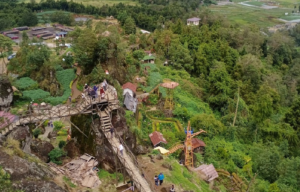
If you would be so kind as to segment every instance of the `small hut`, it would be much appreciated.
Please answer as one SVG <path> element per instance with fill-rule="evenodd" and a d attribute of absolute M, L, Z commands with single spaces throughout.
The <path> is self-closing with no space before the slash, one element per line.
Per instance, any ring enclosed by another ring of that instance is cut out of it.
<path fill-rule="evenodd" d="M 154 64 L 155 58 L 153 55 L 147 55 L 141 60 L 145 63 L 150 63 Z"/>
<path fill-rule="evenodd" d="M 167 95 L 165 101 L 164 107 L 165 109 L 169 109 L 172 110 L 174 105 L 173 100 L 174 89 L 180 84 L 176 82 L 165 82 L 167 83 L 163 83 L 159 86 L 166 88 L 167 90 Z"/>
<path fill-rule="evenodd" d="M 149 134 L 150 139 L 154 147 L 158 146 L 159 145 L 161 144 L 159 143 L 163 143 L 167 144 L 167 142 L 165 138 L 164 138 L 162 133 L 155 131 L 153 133 Z"/>
<path fill-rule="evenodd" d="M 214 179 L 218 177 L 218 174 L 216 170 L 213 165 L 214 164 L 208 164 L 210 165 L 204 164 L 202 165 L 201 165 L 197 168 L 194 169 L 194 171 L 198 172 L 200 174 L 201 178 L 209 182 L 213 181 Z"/>

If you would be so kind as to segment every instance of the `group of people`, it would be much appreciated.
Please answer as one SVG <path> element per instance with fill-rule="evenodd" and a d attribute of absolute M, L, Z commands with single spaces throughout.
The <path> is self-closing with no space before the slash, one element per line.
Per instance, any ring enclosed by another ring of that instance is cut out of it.
<path fill-rule="evenodd" d="M 162 185 L 164 179 L 164 175 L 161 173 L 157 176 L 156 174 L 154 178 L 155 184 L 157 186 Z M 175 188 L 173 184 L 170 189 L 170 192 L 175 192 Z"/>
<path fill-rule="evenodd" d="M 93 85 L 95 86 L 91 87 L 87 84 L 85 84 L 84 89 L 84 93 L 82 93 L 82 99 L 86 99 L 85 98 L 86 93 L 88 96 L 92 97 L 93 100 L 98 97 L 98 89 L 100 92 L 101 99 L 104 99 L 105 97 L 105 93 L 108 87 L 108 84 L 105 78 L 104 81 L 98 85 Z"/>

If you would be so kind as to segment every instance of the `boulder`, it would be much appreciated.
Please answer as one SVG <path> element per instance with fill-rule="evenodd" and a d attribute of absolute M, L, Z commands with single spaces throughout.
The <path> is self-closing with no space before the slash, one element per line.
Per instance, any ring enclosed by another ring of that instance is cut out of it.
<path fill-rule="evenodd" d="M 49 160 L 48 153 L 49 155 L 50 151 L 54 149 L 53 145 L 49 142 L 40 140 L 41 139 L 33 139 L 30 145 L 31 153 L 37 156 L 38 157 L 43 161 L 47 163 Z"/>
<path fill-rule="evenodd" d="M 171 172 L 172 170 L 172 166 L 168 163 L 164 163 L 163 162 L 162 167 L 169 169 Z"/>
<path fill-rule="evenodd" d="M 8 135 L 7 137 L 16 140 L 20 141 L 20 143 L 21 143 L 26 140 L 27 137 L 31 137 L 31 132 L 30 134 L 29 127 L 27 126 L 18 126 L 12 130 Z"/>
<path fill-rule="evenodd" d="M 160 154 L 159 153 L 156 157 L 157 160 L 163 160 L 163 156 Z"/>
<path fill-rule="evenodd" d="M 80 155 L 80 150 L 78 144 L 77 145 L 74 139 L 72 139 L 72 140 L 68 142 L 64 148 L 64 149 L 67 153 L 67 156 L 73 159 L 74 158 Z"/>
<path fill-rule="evenodd" d="M 139 144 L 136 148 L 136 153 L 139 154 L 147 154 L 149 150 L 147 150 L 149 149 L 144 146 L 140 145 Z"/>
<path fill-rule="evenodd" d="M 19 182 L 12 185 L 17 189 L 19 189 L 25 192 L 62 192 L 66 192 L 66 190 L 65 190 L 59 186 L 55 183 L 51 181 L 39 181 L 33 180 L 35 181 L 27 180 L 22 180 Z"/>
<path fill-rule="evenodd" d="M 13 89 L 11 84 L 9 80 L 6 76 L 2 75 L 0 75 L 0 111 L 3 111 L 9 108 L 13 100 Z"/>
<path fill-rule="evenodd" d="M 150 154 L 147 156 L 151 158 L 149 159 L 154 159 L 154 156 Z"/>

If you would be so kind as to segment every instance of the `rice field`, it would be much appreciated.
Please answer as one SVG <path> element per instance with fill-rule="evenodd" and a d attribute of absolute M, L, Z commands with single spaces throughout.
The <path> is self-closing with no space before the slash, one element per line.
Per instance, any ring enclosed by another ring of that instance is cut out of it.
<path fill-rule="evenodd" d="M 100 7 L 104 5 L 113 6 L 111 5 L 122 3 L 128 5 L 135 5 L 139 3 L 133 0 L 73 0 L 73 2 L 81 3 L 85 5 L 92 5 L 98 7 Z M 32 1 L 30 0 L 19 0 L 20 3 L 25 2 L 23 3 L 28 3 Z M 40 0 L 35 0 L 36 3 L 40 2 Z M 69 1 L 71 0 L 67 0 Z"/>

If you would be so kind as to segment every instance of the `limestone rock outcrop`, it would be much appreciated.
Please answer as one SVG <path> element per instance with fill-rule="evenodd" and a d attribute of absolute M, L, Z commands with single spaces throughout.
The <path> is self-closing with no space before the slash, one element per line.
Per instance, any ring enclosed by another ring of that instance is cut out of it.
<path fill-rule="evenodd" d="M 11 84 L 6 76 L 2 75 L 0 75 L 0 111 L 3 111 L 10 107 L 11 104 L 13 100 L 13 89 Z"/>
<path fill-rule="evenodd" d="M 5 171 L 10 174 L 10 178 L 15 188 L 23 190 L 25 192 L 65 192 L 67 191 L 52 181 L 55 175 L 45 164 L 34 162 L 27 160 L 15 155 L 10 155 L 5 152 L 3 147 L 0 147 L 0 164 Z"/>

